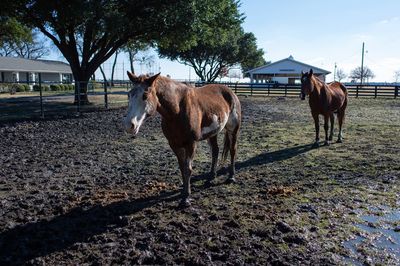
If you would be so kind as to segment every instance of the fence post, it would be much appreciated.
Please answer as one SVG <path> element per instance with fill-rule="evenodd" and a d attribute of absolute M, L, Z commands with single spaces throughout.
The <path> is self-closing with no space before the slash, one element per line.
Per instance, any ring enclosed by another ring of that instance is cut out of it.
<path fill-rule="evenodd" d="M 238 83 L 236 81 L 235 86 L 235 94 L 237 94 L 237 85 Z"/>
<path fill-rule="evenodd" d="M 287 97 L 287 84 L 285 84 L 285 97 Z"/>
<path fill-rule="evenodd" d="M 374 97 L 375 98 L 377 98 L 377 86 L 375 86 Z"/>
<path fill-rule="evenodd" d="M 104 96 L 105 108 L 108 109 L 108 94 L 107 87 L 107 83 L 108 82 L 104 81 Z"/>
<path fill-rule="evenodd" d="M 359 90 L 359 85 L 357 85 L 356 88 L 356 98 L 358 98 Z"/>
<path fill-rule="evenodd" d="M 251 97 L 253 94 L 253 83 L 251 83 L 250 92 Z"/>
<path fill-rule="evenodd" d="M 399 93 L 399 87 L 397 86 L 395 86 L 394 97 L 396 99 Z"/>
<path fill-rule="evenodd" d="M 41 118 L 44 118 L 44 113 L 43 102 L 42 87 L 42 83 L 41 85 L 42 80 L 41 79 L 41 73 L 38 74 L 39 82 L 40 98 L 40 102 L 41 114 Z"/>
<path fill-rule="evenodd" d="M 270 87 L 271 85 L 269 83 L 267 87 L 268 91 L 268 96 L 270 96 Z"/>

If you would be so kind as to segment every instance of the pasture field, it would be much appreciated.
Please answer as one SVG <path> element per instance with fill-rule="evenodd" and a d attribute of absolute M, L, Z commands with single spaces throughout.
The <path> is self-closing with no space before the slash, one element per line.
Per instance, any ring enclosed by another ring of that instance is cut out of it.
<path fill-rule="evenodd" d="M 400 101 L 393 99 L 360 99 L 350 98 L 344 128 L 344 143 L 313 149 L 314 127 L 307 101 L 291 98 L 242 98 L 243 122 L 239 141 L 236 184 L 225 184 L 226 175 L 220 174 L 211 184 L 207 184 L 205 175 L 210 167 L 210 153 L 206 142 L 200 143 L 195 159 L 192 182 L 193 206 L 184 210 L 178 208 L 181 179 L 176 159 L 161 132 L 159 115 L 147 121 L 135 140 L 122 131 L 121 118 L 125 113 L 124 109 L 86 113 L 82 117 L 13 123 L 0 125 L 0 265 L 19 264 L 51 265 L 68 264 L 189 264 L 199 265 L 222 264 L 273 264 L 282 265 L 305 264 L 400 264 Z"/>

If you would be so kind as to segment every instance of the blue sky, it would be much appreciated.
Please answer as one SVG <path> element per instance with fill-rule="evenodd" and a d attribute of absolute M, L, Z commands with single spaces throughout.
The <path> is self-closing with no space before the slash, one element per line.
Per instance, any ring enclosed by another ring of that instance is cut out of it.
<path fill-rule="evenodd" d="M 365 42 L 365 55 L 364 64 L 371 68 L 377 77 L 371 81 L 394 82 L 394 72 L 400 70 L 400 0 L 384 0 L 380 1 L 364 0 L 346 0 L 326 1 L 308 0 L 298 1 L 294 0 L 278 1 L 252 0 L 242 0 L 240 9 L 244 14 L 246 18 L 243 26 L 245 31 L 254 33 L 257 39 L 258 46 L 264 50 L 266 60 L 273 62 L 293 55 L 294 59 L 333 72 L 335 63 L 338 69 L 342 69 L 348 74 L 356 67 L 361 65 L 361 53 L 362 43 Z M 150 70 L 156 72 L 161 71 L 163 75 L 170 74 L 172 78 L 181 79 L 195 78 L 194 71 L 181 64 L 163 59 L 157 59 L 154 67 Z M 125 56 L 121 56 L 118 61 L 116 79 L 122 78 L 128 67 L 128 60 Z M 148 72 L 147 67 L 136 64 L 136 71 Z M 111 68 L 111 59 L 103 65 L 107 74 Z M 333 80 L 333 73 L 327 79 Z M 97 78 L 101 77 L 99 72 L 96 72 Z"/>
<path fill-rule="evenodd" d="M 365 41 L 365 55 L 364 64 L 371 68 L 377 77 L 373 81 L 394 81 L 394 71 L 400 70 L 400 1 L 391 0 L 375 1 L 368 0 L 324 1 L 309 0 L 305 1 L 274 1 L 248 0 L 242 2 L 241 10 L 245 13 L 246 19 L 244 25 L 244 30 L 253 32 L 257 38 L 259 47 L 264 48 L 266 60 L 276 61 L 292 55 L 295 59 L 333 72 L 335 63 L 347 73 L 361 64 L 362 45 Z M 333 79 L 333 75 L 327 79 Z"/>

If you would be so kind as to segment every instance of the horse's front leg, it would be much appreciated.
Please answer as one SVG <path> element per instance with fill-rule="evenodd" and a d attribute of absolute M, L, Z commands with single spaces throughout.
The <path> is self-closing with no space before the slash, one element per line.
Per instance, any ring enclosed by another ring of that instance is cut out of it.
<path fill-rule="evenodd" d="M 313 119 L 314 119 L 315 127 L 315 131 L 316 135 L 314 144 L 312 145 L 315 147 L 319 147 L 319 132 L 320 128 L 319 121 L 319 114 L 317 113 L 312 113 Z"/>
<path fill-rule="evenodd" d="M 212 155 L 212 162 L 210 171 L 210 175 L 209 179 L 211 180 L 215 178 L 216 176 L 216 168 L 218 160 L 219 149 L 218 145 L 217 136 L 213 136 L 208 139 L 208 142 L 210 146 Z"/>
<path fill-rule="evenodd" d="M 325 141 L 324 145 L 327 146 L 331 145 L 330 144 L 328 136 L 329 122 L 329 115 L 326 115 L 325 113 L 324 118 L 324 125 L 325 137 Z"/>
<path fill-rule="evenodd" d="M 196 146 L 195 142 L 192 143 L 183 148 L 173 148 L 174 151 L 177 157 L 181 173 L 183 180 L 182 198 L 181 201 L 180 206 L 185 207 L 191 206 L 190 205 L 190 197 L 191 193 L 190 180 L 192 172 L 192 163 Z"/>

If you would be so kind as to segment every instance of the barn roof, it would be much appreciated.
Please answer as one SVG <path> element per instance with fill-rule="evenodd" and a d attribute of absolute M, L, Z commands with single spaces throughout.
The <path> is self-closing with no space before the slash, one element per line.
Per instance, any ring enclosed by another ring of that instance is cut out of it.
<path fill-rule="evenodd" d="M 72 72 L 69 64 L 59 61 L 35 59 L 30 59 L 11 57 L 0 57 L 0 71 L 16 71 L 21 72 L 54 73 L 58 73 L 71 74 Z"/>
<path fill-rule="evenodd" d="M 258 67 L 245 72 L 251 74 L 282 74 L 301 73 L 301 71 L 307 71 L 312 68 L 314 73 L 319 74 L 324 74 L 326 75 L 331 73 L 331 72 L 311 65 L 301 62 L 294 60 L 292 56 L 275 62 L 270 64 Z"/>

